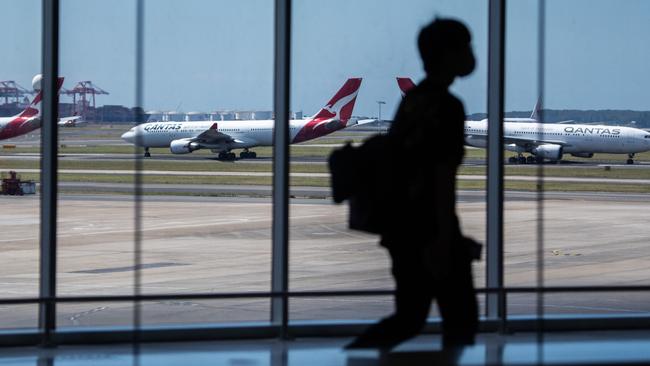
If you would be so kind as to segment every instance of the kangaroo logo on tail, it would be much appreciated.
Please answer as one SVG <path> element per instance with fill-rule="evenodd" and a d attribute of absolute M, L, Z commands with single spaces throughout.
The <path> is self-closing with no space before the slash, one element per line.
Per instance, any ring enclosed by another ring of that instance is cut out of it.
<path fill-rule="evenodd" d="M 358 92 L 361 84 L 362 78 L 349 78 L 345 83 L 323 108 L 308 122 L 303 126 L 293 140 L 293 143 L 301 142 L 320 137 L 346 127 L 349 120 L 350 120 Z"/>
<path fill-rule="evenodd" d="M 20 113 L 17 117 L 31 117 L 40 116 L 41 112 L 42 89 L 41 87 L 42 75 L 38 74 L 32 79 L 32 85 L 34 90 L 39 91 L 28 107 Z M 57 81 L 57 92 L 62 86 L 64 81 L 64 77 L 59 77 Z"/>

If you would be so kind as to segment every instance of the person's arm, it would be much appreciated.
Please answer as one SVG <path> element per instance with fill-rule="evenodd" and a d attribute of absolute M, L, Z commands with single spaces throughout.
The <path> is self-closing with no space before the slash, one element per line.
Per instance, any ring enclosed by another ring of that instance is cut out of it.
<path fill-rule="evenodd" d="M 434 218 L 433 222 L 436 226 L 433 230 L 435 234 L 434 241 L 434 250 L 433 257 L 436 262 L 433 269 L 440 275 L 444 277 L 449 273 L 450 260 L 452 247 L 457 229 L 457 222 L 455 216 L 455 200 L 456 166 L 451 164 L 436 164 L 433 169 L 434 178 L 433 197 L 434 206 L 433 211 Z"/>
<path fill-rule="evenodd" d="M 457 169 L 461 162 L 464 154 L 464 108 L 458 99 L 452 97 L 449 102 L 449 113 L 445 119 L 447 123 L 442 126 L 443 134 L 449 138 L 443 146 L 444 151 L 439 151 L 441 157 L 433 167 L 433 201 L 435 205 L 433 212 L 435 225 L 434 232 L 436 232 L 434 257 L 438 258 L 436 265 L 440 267 L 438 273 L 443 276 L 448 275 L 452 248 L 456 243 L 458 228 L 458 224 L 455 207 L 456 203 L 456 179 Z"/>

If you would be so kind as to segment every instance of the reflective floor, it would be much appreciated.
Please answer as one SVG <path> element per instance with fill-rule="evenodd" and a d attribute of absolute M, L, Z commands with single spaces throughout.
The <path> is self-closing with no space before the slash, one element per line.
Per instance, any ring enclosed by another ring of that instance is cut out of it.
<path fill-rule="evenodd" d="M 455 361 L 440 353 L 440 342 L 438 336 L 421 336 L 400 346 L 391 353 L 382 355 L 372 351 L 344 352 L 341 347 L 351 339 L 345 338 L 307 338 L 290 341 L 266 340 L 161 343 L 141 344 L 139 351 L 130 345 L 80 346 L 64 346 L 52 349 L 34 348 L 0 348 L 0 365 L 107 365 L 214 365 L 247 366 L 306 365 L 310 366 L 341 365 L 359 366 L 374 365 L 434 365 L 447 364 L 470 365 L 540 365 L 579 365 L 650 364 L 650 331 L 609 331 L 605 332 L 569 332 L 544 334 L 542 347 L 538 346 L 540 340 L 535 334 L 523 333 L 503 336 L 488 334 L 482 334 L 476 345 L 463 351 Z"/>

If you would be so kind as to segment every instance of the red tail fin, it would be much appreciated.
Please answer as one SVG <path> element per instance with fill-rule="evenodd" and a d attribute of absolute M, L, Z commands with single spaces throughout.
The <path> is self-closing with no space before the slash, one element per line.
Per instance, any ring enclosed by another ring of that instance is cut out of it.
<path fill-rule="evenodd" d="M 407 77 L 397 77 L 397 82 L 402 94 L 402 98 L 409 91 L 415 87 L 415 85 L 411 79 Z"/>
<path fill-rule="evenodd" d="M 349 78 L 346 82 L 328 103 L 328 104 L 319 111 L 313 118 L 303 125 L 293 139 L 292 143 L 297 143 L 323 136 L 346 127 L 352 115 L 352 112 L 361 83 L 362 78 Z"/>
<path fill-rule="evenodd" d="M 312 119 L 337 119 L 342 121 L 346 121 L 350 119 L 352 112 L 361 83 L 362 78 L 349 78 L 334 96 Z"/>
<path fill-rule="evenodd" d="M 32 117 L 40 115 L 41 111 L 40 103 L 42 99 L 42 91 L 40 87 L 41 80 L 40 75 L 34 77 L 33 83 L 35 89 L 39 89 L 38 93 L 27 108 L 20 113 L 17 117 Z M 64 81 L 64 77 L 59 77 L 57 83 L 57 93 L 61 88 Z"/>

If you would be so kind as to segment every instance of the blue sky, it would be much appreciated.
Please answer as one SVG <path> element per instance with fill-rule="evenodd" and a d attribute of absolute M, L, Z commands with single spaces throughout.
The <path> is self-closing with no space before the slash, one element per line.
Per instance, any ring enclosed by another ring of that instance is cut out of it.
<path fill-rule="evenodd" d="M 377 115 L 377 100 L 387 101 L 381 116 L 389 119 L 400 99 L 394 76 L 410 76 L 417 80 L 423 77 L 415 43 L 418 29 L 435 16 L 449 16 L 464 19 L 473 33 L 478 66 L 473 75 L 456 83 L 453 89 L 464 100 L 467 113 L 485 112 L 487 77 L 487 0 L 423 0 L 395 1 L 358 0 L 294 1 L 291 108 L 310 114 L 316 112 L 349 76 L 364 77 L 354 114 Z M 145 108 L 167 110 L 272 109 L 273 4 L 271 0 L 221 1 L 208 0 L 145 0 Z M 545 81 L 544 98 L 547 108 L 650 110 L 650 95 L 646 91 L 650 82 L 650 0 L 547 0 Z M 66 77 L 65 87 L 71 87 L 76 81 L 91 80 L 112 94 L 98 97 L 98 104 L 134 104 L 135 6 L 133 0 L 62 0 L 60 73 Z M 537 99 L 537 0 L 508 1 L 506 77 L 506 110 L 530 110 Z M 14 80 L 27 87 L 40 66 L 40 0 L 3 0 L 0 4 L 0 20 L 7 29 L 17 29 L 3 38 L 4 53 L 0 60 L 0 80 Z"/>

